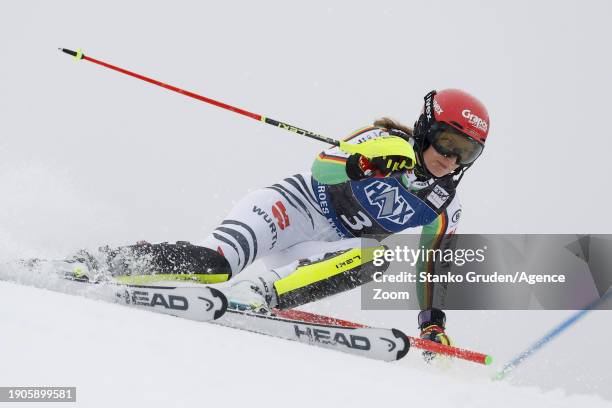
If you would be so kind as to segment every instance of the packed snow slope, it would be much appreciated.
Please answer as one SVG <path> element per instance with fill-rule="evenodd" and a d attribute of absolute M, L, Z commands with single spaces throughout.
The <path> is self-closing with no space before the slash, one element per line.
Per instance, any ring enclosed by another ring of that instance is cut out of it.
<path fill-rule="evenodd" d="M 485 375 L 477 375 L 457 361 L 449 367 L 424 367 L 416 350 L 400 363 L 385 363 L 279 339 L 205 323 L 200 323 L 9 282 L 0 282 L 0 304 L 2 326 L 0 383 L 4 386 L 43 385 L 76 386 L 78 407 L 140 406 L 155 407 L 182 406 L 238 406 L 261 407 L 341 406 L 428 405 L 433 397 L 438 405 L 458 407 L 500 407 L 533 406 L 544 407 L 611 406 L 598 396 L 570 395 L 560 389 L 545 392 L 537 387 L 522 387 L 492 381 Z"/>
<path fill-rule="evenodd" d="M 245 193 L 307 170 L 324 145 L 84 62 L 74 63 L 56 47 L 83 48 L 86 54 L 198 93 L 338 139 L 380 117 L 391 116 L 410 126 L 417 119 L 426 93 L 433 89 L 462 88 L 476 95 L 488 106 L 492 128 L 483 154 L 462 180 L 459 190 L 463 208 L 459 233 L 611 233 L 612 217 L 600 216 L 612 199 L 609 180 L 612 139 L 606 131 L 612 91 L 610 40 L 612 1 L 561 0 L 490 2 L 479 0 L 420 2 L 381 0 L 374 2 L 307 1 L 148 2 L 144 19 L 142 3 L 117 0 L 91 2 L 27 0 L 0 4 L 0 233 L 0 262 L 29 257 L 60 258 L 81 248 L 127 245 L 143 239 L 152 242 L 204 239 Z M 610 364 L 610 312 L 593 312 L 520 367 L 506 383 L 490 382 L 493 370 L 533 342 L 572 312 L 448 311 L 448 332 L 458 345 L 494 355 L 494 367 L 486 368 L 455 361 L 451 367 L 427 367 L 414 349 L 399 363 L 386 364 L 208 324 L 196 323 L 16 284 L 45 286 L 31 277 L 6 274 L 0 267 L 0 385 L 77 385 L 79 407 L 294 406 L 512 406 L 599 406 L 612 400 Z M 310 310 L 380 326 L 395 326 L 410 335 L 416 335 L 416 311 L 361 312 L 358 290 L 307 306 Z"/>

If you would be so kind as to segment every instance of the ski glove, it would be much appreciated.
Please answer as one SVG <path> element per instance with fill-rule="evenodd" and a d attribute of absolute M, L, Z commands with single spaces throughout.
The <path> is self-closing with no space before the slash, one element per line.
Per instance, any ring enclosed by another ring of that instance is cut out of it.
<path fill-rule="evenodd" d="M 406 157 L 397 155 L 385 156 L 376 157 L 370 160 L 358 153 L 352 155 L 347 159 L 346 170 L 348 177 L 353 180 L 359 180 L 370 177 L 386 177 L 390 175 L 394 172 L 398 172 L 412 167 L 410 159 Z"/>
<path fill-rule="evenodd" d="M 416 158 L 412 145 L 406 140 L 397 136 L 383 136 L 368 140 L 356 145 L 341 145 L 341 149 L 352 153 L 347 160 L 346 165 L 346 171 L 349 178 L 353 180 L 360 180 L 369 177 L 386 177 L 390 175 L 394 172 L 399 172 L 414 167 Z"/>
<path fill-rule="evenodd" d="M 452 341 L 445 332 L 445 327 L 446 317 L 443 311 L 439 309 L 431 308 L 420 312 L 418 317 L 419 327 L 421 331 L 420 338 L 436 342 L 445 345 L 452 345 Z M 425 350 L 422 354 L 425 361 L 428 363 L 432 362 L 437 356 L 437 354 L 433 352 Z"/>

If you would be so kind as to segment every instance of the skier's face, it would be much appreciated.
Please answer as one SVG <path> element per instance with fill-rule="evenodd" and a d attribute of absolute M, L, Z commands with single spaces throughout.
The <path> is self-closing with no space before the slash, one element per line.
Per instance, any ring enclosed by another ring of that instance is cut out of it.
<path fill-rule="evenodd" d="M 456 170 L 460 166 L 457 162 L 457 156 L 453 155 L 447 157 L 437 152 L 433 146 L 429 146 L 423 153 L 423 158 L 428 171 L 436 177 L 442 177 Z"/>

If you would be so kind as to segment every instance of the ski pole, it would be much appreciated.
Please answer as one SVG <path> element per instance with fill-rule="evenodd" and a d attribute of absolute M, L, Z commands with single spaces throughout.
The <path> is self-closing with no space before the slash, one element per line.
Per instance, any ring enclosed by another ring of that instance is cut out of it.
<path fill-rule="evenodd" d="M 408 336 L 411 346 L 436 353 L 469 361 L 485 365 L 491 365 L 493 358 L 489 355 L 485 354 L 457 347 L 441 344 L 434 341 Z"/>
<path fill-rule="evenodd" d="M 465 360 L 489 366 L 492 362 L 492 357 L 488 355 L 452 346 L 444 345 L 430 340 L 407 336 L 410 342 L 411 347 L 414 347 L 440 354 Z M 282 310 L 274 308 L 273 312 L 278 316 L 290 319 L 303 320 L 319 324 L 340 326 L 350 328 L 364 328 L 369 326 L 362 324 L 336 318 L 293 309 Z"/>
<path fill-rule="evenodd" d="M 612 295 L 612 291 L 611 291 L 587 305 L 581 310 L 575 313 L 555 327 L 534 343 L 507 363 L 504 366 L 501 370 L 497 372 L 493 378 L 495 380 L 500 380 L 504 378 L 518 366 L 549 342 L 585 316 L 590 311 L 596 308 L 603 303 Z"/>
<path fill-rule="evenodd" d="M 251 118 L 295 133 L 337 146 L 341 145 L 339 141 L 323 136 L 307 130 L 254 113 L 248 111 L 180 88 L 162 82 L 108 63 L 85 55 L 80 49 L 76 51 L 64 48 L 58 48 L 63 52 L 74 57 L 77 60 L 85 60 L 116 71 L 150 83 L 187 96 L 213 105 Z"/>
<path fill-rule="evenodd" d="M 85 60 L 121 73 L 150 83 L 184 95 L 201 101 L 245 116 L 264 123 L 335 146 L 348 153 L 359 153 L 368 158 L 379 156 L 385 156 L 389 154 L 381 149 L 376 145 L 370 144 L 366 142 L 359 144 L 350 144 L 343 141 L 339 141 L 268 117 L 239 108 L 177 87 L 145 76 L 111 64 L 85 55 L 80 48 L 76 51 L 64 48 L 57 48 L 61 51 L 74 57 L 76 61 Z M 407 168 L 410 168 L 415 164 L 414 158 Z"/>

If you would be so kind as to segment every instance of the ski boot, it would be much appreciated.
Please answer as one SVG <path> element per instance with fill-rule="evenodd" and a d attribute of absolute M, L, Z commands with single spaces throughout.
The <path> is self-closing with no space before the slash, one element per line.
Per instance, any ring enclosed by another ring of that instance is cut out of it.
<path fill-rule="evenodd" d="M 237 310 L 261 314 L 272 314 L 272 308 L 277 306 L 278 300 L 276 292 L 274 288 L 273 282 L 278 279 L 278 275 L 272 270 L 261 275 L 248 279 L 238 279 L 228 287 L 222 290 L 228 300 L 229 308 Z"/>
<path fill-rule="evenodd" d="M 30 271 L 34 271 L 51 274 L 56 274 L 64 279 L 82 282 L 97 283 L 105 278 L 98 268 L 98 262 L 93 256 L 86 251 L 83 250 L 78 252 L 74 255 L 66 259 L 60 260 L 52 260 L 35 258 L 24 260 L 19 260 L 18 264 Z"/>
<path fill-rule="evenodd" d="M 85 250 L 80 250 L 70 258 L 62 261 L 54 261 L 58 263 L 58 271 L 63 274 L 64 278 L 80 282 L 97 283 L 108 280 L 109 276 L 100 267 L 99 260 L 92 254 Z"/>

